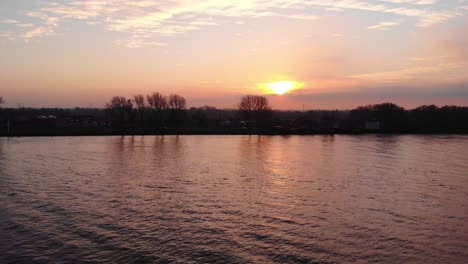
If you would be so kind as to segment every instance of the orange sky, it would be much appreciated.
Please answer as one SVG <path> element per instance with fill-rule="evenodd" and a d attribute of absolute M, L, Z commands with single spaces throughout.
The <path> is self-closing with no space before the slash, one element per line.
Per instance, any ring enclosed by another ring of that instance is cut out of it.
<path fill-rule="evenodd" d="M 189 106 L 211 105 L 223 108 L 234 108 L 242 95 L 266 93 L 261 84 L 282 81 L 293 81 L 301 83 L 301 88 L 282 95 L 268 95 L 275 109 L 346 109 L 365 104 L 389 101 L 408 107 L 424 104 L 447 104 L 468 105 L 468 18 L 468 1 L 406 0 L 385 0 L 299 1 L 295 0 L 247 1 L 182 0 L 162 1 L 102 1 L 98 0 L 40 1 L 24 1 L 2 0 L 0 4 L 0 42 L 2 53 L 0 64 L 0 93 L 6 100 L 7 106 L 58 107 L 101 107 L 113 95 L 131 96 L 140 93 L 179 93 L 187 98 Z"/>

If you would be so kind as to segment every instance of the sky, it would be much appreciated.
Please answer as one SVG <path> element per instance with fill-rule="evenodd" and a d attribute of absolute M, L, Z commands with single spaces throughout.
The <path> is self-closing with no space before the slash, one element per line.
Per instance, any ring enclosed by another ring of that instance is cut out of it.
<path fill-rule="evenodd" d="M 409 109 L 426 104 L 468 106 L 468 0 L 242 0 L 232 1 L 210 0 L 111 0 L 0 0 L 0 96 L 4 97 L 7 107 L 102 107 L 113 95 L 130 96 L 155 92 L 166 94 L 175 93 L 185 96 L 189 107 L 209 105 L 221 108 L 235 108 L 241 97 L 248 94 L 266 95 L 274 109 L 349 109 L 362 105 L 386 102 L 392 102 Z M 295 88 L 282 95 L 272 93 L 267 87 L 276 82 L 291 82 Z"/>

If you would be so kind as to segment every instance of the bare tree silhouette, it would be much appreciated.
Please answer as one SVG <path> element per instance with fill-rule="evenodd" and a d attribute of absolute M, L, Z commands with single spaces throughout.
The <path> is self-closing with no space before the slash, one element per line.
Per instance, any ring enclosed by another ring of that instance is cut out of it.
<path fill-rule="evenodd" d="M 183 97 L 179 95 L 175 94 L 171 94 L 169 97 L 169 108 L 172 110 L 184 110 L 186 107 L 186 99 Z"/>
<path fill-rule="evenodd" d="M 186 99 L 183 97 L 179 95 L 175 94 L 171 94 L 169 97 L 169 101 L 168 104 L 170 111 L 170 119 L 171 123 L 178 126 L 182 121 L 184 117 L 186 106 Z"/>
<path fill-rule="evenodd" d="M 154 110 L 157 111 L 165 110 L 167 107 L 167 100 L 165 96 L 157 92 L 154 93 L 150 95 L 147 95 L 147 99 L 149 107 Z"/>
<path fill-rule="evenodd" d="M 263 123 L 271 116 L 272 110 L 271 106 L 270 106 L 267 98 L 263 96 L 253 95 L 247 95 L 242 97 L 240 103 L 238 104 L 238 108 L 240 112 L 242 118 L 244 118 L 250 121 L 254 121 L 254 120 L 258 123 Z"/>
<path fill-rule="evenodd" d="M 166 97 L 158 92 L 156 92 L 150 95 L 147 95 L 147 99 L 148 105 L 152 112 L 155 117 L 157 124 L 160 125 L 163 123 L 163 115 L 165 110 L 167 109 L 168 105 Z"/>
<path fill-rule="evenodd" d="M 134 95 L 133 97 L 133 101 L 135 104 L 137 110 L 138 110 L 140 122 L 140 126 L 143 126 L 144 120 L 144 113 L 146 109 L 145 97 L 143 95 L 139 94 L 140 95 Z"/>
<path fill-rule="evenodd" d="M 246 95 L 241 98 L 241 101 L 238 106 L 240 111 L 270 111 L 271 109 L 267 98 L 263 96 L 253 95 Z"/>
<path fill-rule="evenodd" d="M 106 107 L 111 113 L 115 121 L 117 121 L 121 127 L 123 126 L 125 122 L 125 118 L 126 114 L 130 115 L 133 108 L 133 104 L 131 99 L 126 99 L 125 97 L 119 96 L 115 96 L 111 98 L 110 102 L 106 103 Z"/>

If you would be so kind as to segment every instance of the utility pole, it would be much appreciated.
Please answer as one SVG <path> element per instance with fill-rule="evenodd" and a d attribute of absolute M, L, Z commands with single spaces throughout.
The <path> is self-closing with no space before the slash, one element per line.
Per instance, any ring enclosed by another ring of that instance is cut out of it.
<path fill-rule="evenodd" d="M 10 123 L 10 118 L 8 118 L 7 123 L 7 134 L 9 138 L 10 136 L 10 132 L 11 128 Z"/>
<path fill-rule="evenodd" d="M 11 135 L 11 120 L 10 122 L 11 116 L 10 109 L 7 109 L 7 136 L 10 137 Z"/>

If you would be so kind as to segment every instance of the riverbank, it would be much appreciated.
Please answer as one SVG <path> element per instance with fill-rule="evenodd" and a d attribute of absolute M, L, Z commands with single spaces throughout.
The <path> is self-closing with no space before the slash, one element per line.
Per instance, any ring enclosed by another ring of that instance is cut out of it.
<path fill-rule="evenodd" d="M 351 135 L 366 134 L 468 134 L 467 132 L 461 131 L 442 130 L 434 131 L 394 131 L 372 130 L 355 130 L 333 129 L 285 129 L 275 128 L 269 129 L 247 128 L 242 129 L 224 128 L 177 128 L 155 129 L 135 129 L 129 128 L 125 129 L 109 128 L 101 128 L 103 127 L 91 128 L 87 127 L 85 128 L 25 128 L 12 130 L 8 133 L 6 130 L 0 131 L 0 137 L 25 137 L 76 136 L 114 136 L 123 135 L 127 136 L 138 135 L 308 135 L 347 134 Z"/>

